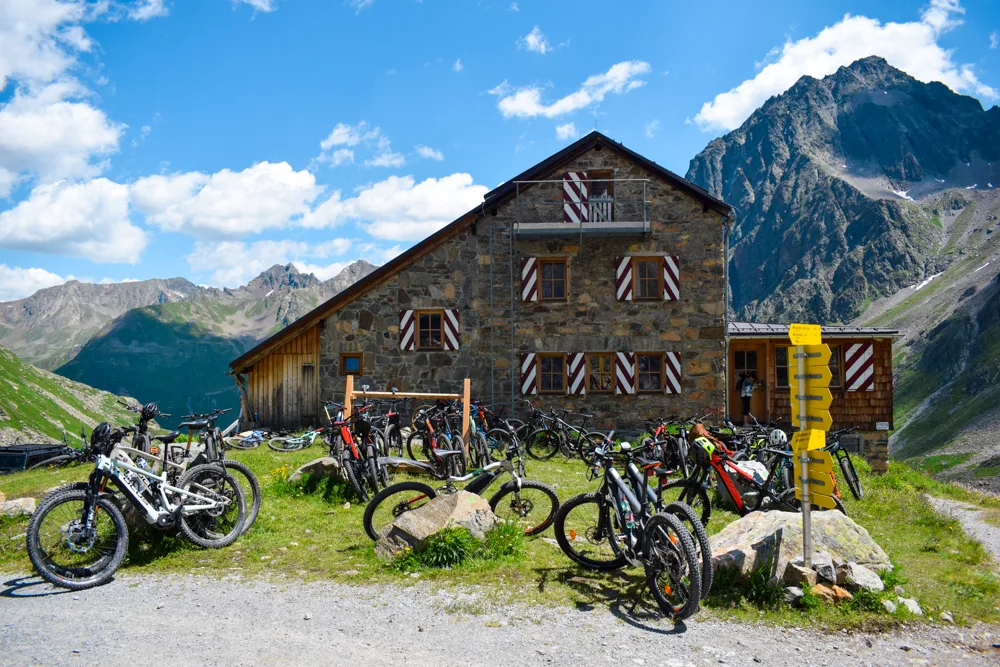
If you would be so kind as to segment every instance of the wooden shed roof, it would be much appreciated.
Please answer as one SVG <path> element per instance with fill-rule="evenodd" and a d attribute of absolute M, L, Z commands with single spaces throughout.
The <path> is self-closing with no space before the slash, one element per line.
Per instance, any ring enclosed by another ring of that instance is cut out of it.
<path fill-rule="evenodd" d="M 418 243 L 317 307 L 279 332 L 266 339 L 230 363 L 231 369 L 240 372 L 273 349 L 343 307 L 470 226 L 479 218 L 495 210 L 517 193 L 517 182 L 539 179 L 561 165 L 594 148 L 607 148 L 622 154 L 680 190 L 684 191 L 703 204 L 706 210 L 711 209 L 726 217 L 733 213 L 733 208 L 707 191 L 595 130 L 563 149 L 519 174 L 486 194 L 482 203 Z"/>
<path fill-rule="evenodd" d="M 729 337 L 748 338 L 788 338 L 789 324 L 783 324 L 734 322 L 730 322 L 728 326 Z M 821 332 L 824 337 L 865 338 L 885 338 L 896 337 L 900 334 L 897 329 L 878 327 L 869 327 L 834 325 L 822 325 Z"/>

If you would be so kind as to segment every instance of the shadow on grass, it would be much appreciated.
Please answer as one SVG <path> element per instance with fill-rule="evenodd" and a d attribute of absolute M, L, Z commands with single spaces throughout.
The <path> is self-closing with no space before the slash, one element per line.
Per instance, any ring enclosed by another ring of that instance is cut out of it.
<path fill-rule="evenodd" d="M 180 535 L 156 531 L 130 540 L 127 563 L 131 567 L 140 567 L 152 564 L 154 561 L 176 553 L 193 552 L 200 550 Z"/>
<path fill-rule="evenodd" d="M 34 598 L 60 595 L 72 592 L 68 589 L 56 588 L 37 575 L 31 575 L 23 577 L 19 577 L 3 582 L 4 589 L 0 589 L 0 597 L 11 598 Z"/>

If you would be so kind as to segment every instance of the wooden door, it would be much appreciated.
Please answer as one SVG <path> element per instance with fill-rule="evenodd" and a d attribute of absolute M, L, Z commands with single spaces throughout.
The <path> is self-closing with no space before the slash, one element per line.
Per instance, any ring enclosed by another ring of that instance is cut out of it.
<path fill-rule="evenodd" d="M 766 342 L 731 342 L 729 365 L 730 372 L 729 403 L 729 411 L 730 419 L 735 423 L 742 422 L 743 408 L 740 388 L 742 380 L 747 373 L 754 373 L 761 385 L 752 395 L 750 409 L 751 414 L 761 422 L 768 420 L 766 383 L 767 377 Z"/>

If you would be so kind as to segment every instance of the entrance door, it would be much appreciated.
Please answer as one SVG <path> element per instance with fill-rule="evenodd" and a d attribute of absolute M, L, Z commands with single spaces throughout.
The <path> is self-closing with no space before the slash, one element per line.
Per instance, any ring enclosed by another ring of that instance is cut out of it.
<path fill-rule="evenodd" d="M 764 385 L 767 379 L 766 343 L 744 343 L 731 343 L 729 366 L 730 368 L 729 407 L 730 419 L 735 423 L 741 423 L 743 414 L 742 399 L 740 390 L 742 379 L 749 373 L 754 373 L 762 386 L 754 392 L 751 400 L 750 411 L 752 415 L 762 422 L 768 420 L 767 409 L 767 393 Z"/>

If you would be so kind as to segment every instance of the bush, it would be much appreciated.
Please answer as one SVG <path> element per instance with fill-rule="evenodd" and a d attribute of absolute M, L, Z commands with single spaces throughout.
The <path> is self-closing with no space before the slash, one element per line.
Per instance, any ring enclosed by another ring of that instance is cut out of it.
<path fill-rule="evenodd" d="M 459 566 L 491 563 L 523 553 L 523 534 L 514 522 L 502 522 L 485 534 L 482 541 L 475 538 L 467 529 L 457 526 L 447 528 L 432 536 L 418 549 L 406 548 L 402 551 L 390 562 L 389 567 L 396 571 L 410 572 L 422 568 L 451 568 Z"/>

